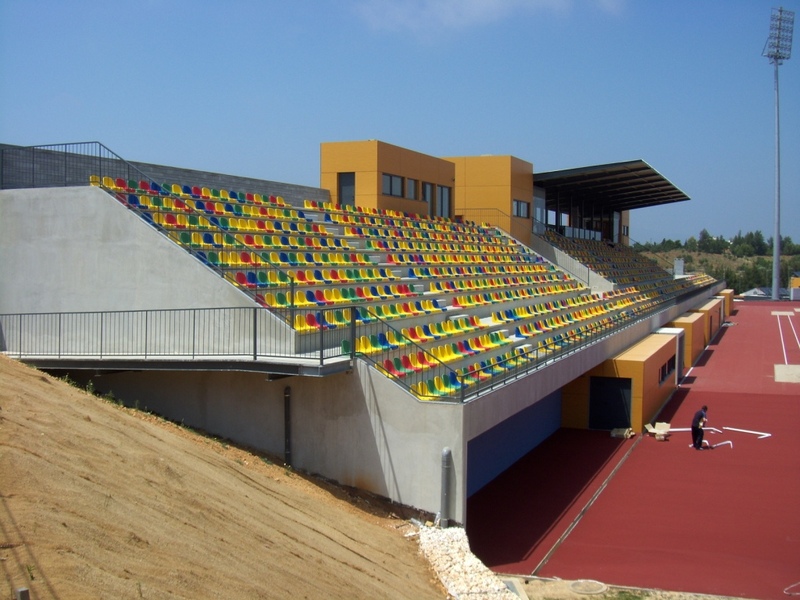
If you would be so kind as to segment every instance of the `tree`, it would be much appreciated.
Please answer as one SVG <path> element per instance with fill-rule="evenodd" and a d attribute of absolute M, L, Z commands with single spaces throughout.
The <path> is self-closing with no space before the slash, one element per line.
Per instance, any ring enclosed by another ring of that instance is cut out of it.
<path fill-rule="evenodd" d="M 699 251 L 709 253 L 713 239 L 711 235 L 708 230 L 704 228 L 700 232 L 697 244 Z"/>
<path fill-rule="evenodd" d="M 751 244 L 756 255 L 761 256 L 766 256 L 771 254 L 771 242 L 768 246 L 761 231 L 760 230 L 753 233 L 747 233 L 744 240 Z"/>
<path fill-rule="evenodd" d="M 750 244 L 745 242 L 741 242 L 741 243 L 731 246 L 731 251 L 733 255 L 740 258 L 743 257 L 747 257 L 755 255 L 755 252 L 753 248 Z"/>

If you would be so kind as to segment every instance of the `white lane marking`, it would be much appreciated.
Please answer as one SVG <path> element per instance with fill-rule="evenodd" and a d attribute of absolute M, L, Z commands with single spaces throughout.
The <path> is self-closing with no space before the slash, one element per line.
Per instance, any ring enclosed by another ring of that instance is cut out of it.
<path fill-rule="evenodd" d="M 729 427 L 723 427 L 723 429 L 745 433 L 753 434 L 758 436 L 758 439 L 763 439 L 769 437 L 771 437 L 772 433 L 761 432 L 749 430 L 735 428 Z"/>

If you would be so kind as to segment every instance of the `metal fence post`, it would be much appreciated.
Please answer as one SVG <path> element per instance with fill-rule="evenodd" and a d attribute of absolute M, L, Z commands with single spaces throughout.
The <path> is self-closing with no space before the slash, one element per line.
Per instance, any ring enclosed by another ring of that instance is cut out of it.
<path fill-rule="evenodd" d="M 258 329 L 257 324 L 258 312 L 257 314 L 258 308 L 253 306 L 252 313 L 253 311 L 252 325 L 253 333 L 252 331 L 253 349 L 253 360 L 256 361 L 258 356 L 257 340 L 258 336 Z"/>
<path fill-rule="evenodd" d="M 350 311 L 350 356 L 351 362 L 354 360 L 356 351 L 355 349 L 356 345 L 356 309 L 355 305 L 352 305 Z"/>

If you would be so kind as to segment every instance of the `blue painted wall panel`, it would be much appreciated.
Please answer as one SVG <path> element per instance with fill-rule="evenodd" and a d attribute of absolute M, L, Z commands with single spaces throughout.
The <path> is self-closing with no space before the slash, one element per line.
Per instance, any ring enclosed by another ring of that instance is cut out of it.
<path fill-rule="evenodd" d="M 468 497 L 475 493 L 528 453 L 558 429 L 561 423 L 561 392 L 558 390 L 489 430 L 469 441 L 467 447 L 467 493 Z"/>

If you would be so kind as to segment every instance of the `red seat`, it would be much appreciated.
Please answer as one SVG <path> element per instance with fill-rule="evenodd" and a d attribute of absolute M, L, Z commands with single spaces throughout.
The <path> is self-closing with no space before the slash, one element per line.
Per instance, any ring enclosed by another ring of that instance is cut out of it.
<path fill-rule="evenodd" d="M 408 355 L 402 355 L 401 359 L 403 367 L 407 369 L 416 372 L 422 371 L 422 367 L 418 367 L 413 365 Z"/>
<path fill-rule="evenodd" d="M 384 360 L 383 366 L 386 371 L 391 375 L 395 377 L 401 378 L 405 376 L 405 374 L 397 370 L 394 364 L 391 359 L 388 358 Z"/>

